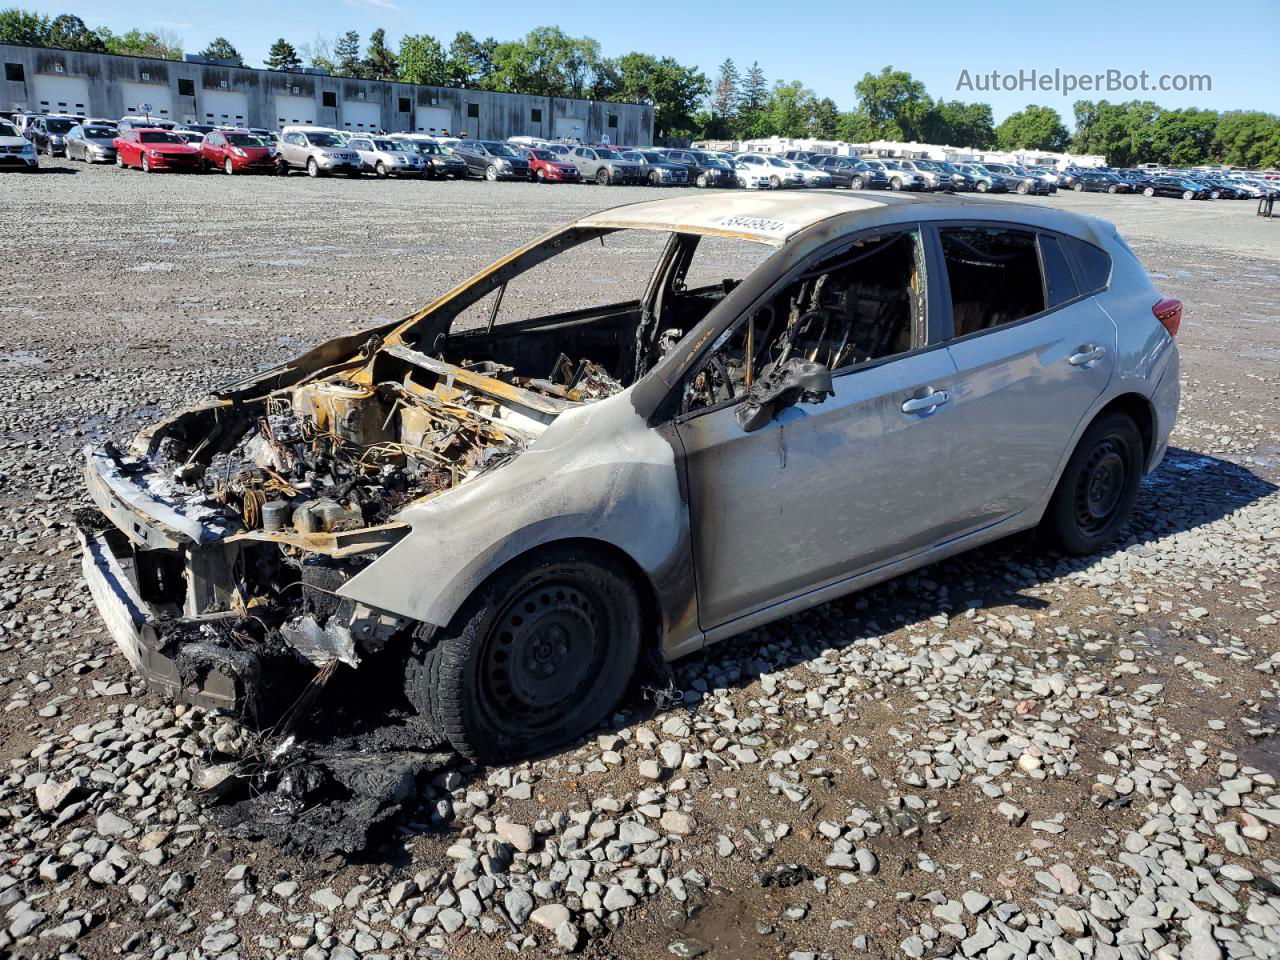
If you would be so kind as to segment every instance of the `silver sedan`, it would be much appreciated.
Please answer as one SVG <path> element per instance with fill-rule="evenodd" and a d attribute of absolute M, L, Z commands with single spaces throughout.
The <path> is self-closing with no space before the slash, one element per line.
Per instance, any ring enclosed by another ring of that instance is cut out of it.
<path fill-rule="evenodd" d="M 285 670 L 356 668 L 399 672 L 410 702 L 467 757 L 493 762 L 544 751 L 586 734 L 614 711 L 642 654 L 674 659 L 736 634 L 1018 531 L 1039 527 L 1047 544 L 1073 555 L 1100 551 L 1123 534 L 1143 476 L 1162 461 L 1177 412 L 1181 303 L 1163 297 L 1111 224 L 1058 210 L 945 195 L 815 193 L 699 193 L 601 211 L 541 236 L 402 320 L 323 343 L 290 363 L 262 372 L 143 432 L 125 454 L 110 445 L 87 449 L 86 482 L 101 515 L 81 517 L 85 575 L 106 625 L 136 669 L 154 685 L 184 699 L 242 710 Z"/>
<path fill-rule="evenodd" d="M 72 127 L 66 136 L 65 147 L 68 160 L 81 160 L 89 163 L 106 162 L 114 162 L 117 153 L 114 143 L 117 132 L 114 128 L 104 125 L 83 124 Z"/>

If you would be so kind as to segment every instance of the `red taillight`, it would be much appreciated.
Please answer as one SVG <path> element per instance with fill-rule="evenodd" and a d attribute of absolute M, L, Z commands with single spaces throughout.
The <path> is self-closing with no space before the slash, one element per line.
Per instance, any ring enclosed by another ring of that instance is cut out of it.
<path fill-rule="evenodd" d="M 1152 311 L 1157 320 L 1164 326 L 1171 336 L 1177 336 L 1182 318 L 1182 302 L 1172 298 L 1164 298 L 1153 305 Z"/>

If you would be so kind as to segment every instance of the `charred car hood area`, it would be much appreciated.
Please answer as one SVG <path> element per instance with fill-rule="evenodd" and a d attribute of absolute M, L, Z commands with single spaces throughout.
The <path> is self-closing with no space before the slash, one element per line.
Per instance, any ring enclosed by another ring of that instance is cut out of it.
<path fill-rule="evenodd" d="M 172 696 L 205 706 L 253 714 L 291 665 L 317 669 L 334 660 L 355 667 L 409 625 L 408 619 L 345 598 L 341 588 L 411 529 L 400 515 L 406 507 L 444 494 L 520 456 L 562 412 L 623 389 L 604 368 L 589 359 L 558 358 L 545 377 L 529 376 L 496 359 L 450 361 L 417 350 L 412 337 L 384 337 L 385 330 L 322 345 L 294 363 L 238 385 L 140 435 L 126 453 L 109 444 L 85 450 L 85 480 L 98 510 L 80 512 L 86 578 L 116 642 L 151 685 Z"/>

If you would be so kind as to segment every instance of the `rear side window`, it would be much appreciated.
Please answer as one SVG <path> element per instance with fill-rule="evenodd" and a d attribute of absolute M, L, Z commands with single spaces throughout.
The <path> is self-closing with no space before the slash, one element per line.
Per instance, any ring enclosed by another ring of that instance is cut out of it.
<path fill-rule="evenodd" d="M 1042 234 L 1039 239 L 1048 305 L 1052 307 L 1071 300 L 1078 295 L 1076 281 L 1058 238 Z"/>
<path fill-rule="evenodd" d="M 1045 310 L 1045 299 L 1035 233 L 1007 228 L 967 226 L 939 228 L 952 305 L 955 337 L 962 337 L 1017 321 Z"/>
<path fill-rule="evenodd" d="M 1112 262 L 1110 257 L 1106 252 L 1094 245 L 1076 238 L 1069 238 L 1068 242 L 1074 251 L 1085 292 L 1092 293 L 1106 288 L 1110 280 Z"/>

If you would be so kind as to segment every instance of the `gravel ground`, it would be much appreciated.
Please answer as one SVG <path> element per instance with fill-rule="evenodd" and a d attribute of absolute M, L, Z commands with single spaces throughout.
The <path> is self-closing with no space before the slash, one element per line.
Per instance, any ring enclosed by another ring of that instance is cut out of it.
<path fill-rule="evenodd" d="M 164 176 L 47 162 L 42 176 L 0 176 L 6 292 L 0 305 L 0 546 L 0 956 L 305 958 L 550 956 L 763 958 L 958 957 L 991 960 L 1239 960 L 1280 956 L 1280 494 L 1280 226 L 1253 218 L 1253 204 L 1073 195 L 1010 202 L 1051 203 L 1115 220 L 1166 294 L 1183 298 L 1183 410 L 1168 459 L 1143 486 L 1128 537 L 1105 555 L 1077 562 L 1043 554 L 1030 537 L 1015 538 L 761 629 L 677 665 L 675 704 L 635 697 L 611 729 L 577 748 L 504 770 L 451 769 L 421 787 L 420 803 L 386 846 L 357 861 L 302 859 L 269 844 L 234 839 L 212 826 L 190 782 L 199 759 L 244 738 L 229 722 L 146 695 L 105 636 L 80 579 L 69 514 L 85 501 L 75 451 L 88 440 L 125 439 L 150 418 L 330 335 L 406 313 L 519 243 L 585 210 L 656 195 L 647 188 Z"/>

